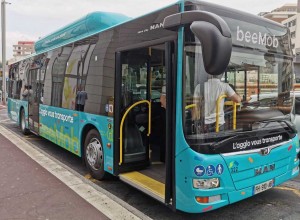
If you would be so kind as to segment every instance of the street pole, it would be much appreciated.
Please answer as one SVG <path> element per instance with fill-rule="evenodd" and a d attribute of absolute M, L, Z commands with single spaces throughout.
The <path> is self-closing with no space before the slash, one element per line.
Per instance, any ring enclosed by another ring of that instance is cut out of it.
<path fill-rule="evenodd" d="M 4 0 L 1 0 L 1 21 L 2 39 L 2 84 L 3 82 L 2 89 L 2 99 L 3 105 L 6 105 L 6 67 L 6 19 L 5 21 L 6 16 L 5 11 L 5 7 L 7 3 L 10 4 Z"/>

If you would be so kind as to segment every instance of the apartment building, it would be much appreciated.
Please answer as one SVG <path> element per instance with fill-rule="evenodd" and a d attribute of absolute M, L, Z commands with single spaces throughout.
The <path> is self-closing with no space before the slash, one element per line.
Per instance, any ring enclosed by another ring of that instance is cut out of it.
<path fill-rule="evenodd" d="M 298 0 L 298 4 L 286 4 L 270 12 L 262 12 L 258 14 L 261 16 L 277 22 L 281 23 L 290 29 L 291 37 L 291 44 L 295 58 L 294 56 L 294 69 L 297 83 L 300 83 L 300 0 Z"/>
<path fill-rule="evenodd" d="M 258 14 L 258 15 L 274 21 L 280 23 L 285 20 L 297 14 L 297 4 L 286 4 L 281 7 L 275 9 L 270 12 L 262 12 Z"/>
<path fill-rule="evenodd" d="M 19 42 L 15 45 L 13 45 L 13 57 L 17 59 L 18 59 L 31 54 L 34 53 L 34 41 L 17 41 Z"/>

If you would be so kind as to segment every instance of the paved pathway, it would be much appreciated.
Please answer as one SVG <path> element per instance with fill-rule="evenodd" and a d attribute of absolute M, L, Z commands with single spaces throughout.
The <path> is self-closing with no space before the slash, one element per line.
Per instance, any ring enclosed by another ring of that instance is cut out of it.
<path fill-rule="evenodd" d="M 109 197 L 108 193 L 102 192 L 94 188 L 92 183 L 79 175 L 74 174 L 65 166 L 55 159 L 45 155 L 28 142 L 21 137 L 15 134 L 1 125 L 6 118 L 0 116 L 0 215 L 0 219 L 75 219 L 73 220 L 81 219 L 87 220 L 94 219 L 128 219 L 133 220 L 142 218 L 132 213 L 133 210 L 127 209 L 119 203 Z M 0 114 L 5 110 L 5 106 L 0 105 Z M 140 213 L 143 219 L 150 219 Z"/>

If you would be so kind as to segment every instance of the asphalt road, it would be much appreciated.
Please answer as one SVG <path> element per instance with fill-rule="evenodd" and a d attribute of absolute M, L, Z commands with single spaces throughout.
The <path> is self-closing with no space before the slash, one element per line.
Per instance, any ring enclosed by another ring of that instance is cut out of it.
<path fill-rule="evenodd" d="M 269 220 L 274 219 L 279 219 L 300 220 L 300 175 L 295 179 L 284 184 L 279 187 L 276 187 L 250 198 L 214 211 L 202 214 L 190 214 L 179 212 L 174 212 L 161 203 L 124 183 L 117 178 L 111 178 L 110 180 L 100 181 L 91 178 L 86 169 L 82 163 L 81 159 L 69 152 L 40 137 L 33 135 L 23 136 L 17 124 L 12 122 L 6 118 L 4 110 L 0 110 L 0 124 L 4 126 L 11 131 L 21 136 L 28 141 L 41 150 L 55 158 L 79 174 L 85 177 L 100 187 L 108 191 L 114 195 L 153 219 L 170 219 L 174 220 L 179 219 L 233 219 L 249 219 L 253 220 L 258 219 L 265 219 Z"/>

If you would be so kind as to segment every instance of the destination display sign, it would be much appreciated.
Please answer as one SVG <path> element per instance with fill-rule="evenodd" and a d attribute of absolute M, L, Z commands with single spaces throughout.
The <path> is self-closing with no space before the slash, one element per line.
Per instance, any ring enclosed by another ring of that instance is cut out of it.
<path fill-rule="evenodd" d="M 203 143 L 199 148 L 199 149 L 192 146 L 193 149 L 199 152 L 206 153 L 214 153 L 212 154 L 219 153 L 228 153 L 232 152 L 245 151 L 253 149 L 261 149 L 261 153 L 262 155 L 266 155 L 270 153 L 268 146 L 271 146 L 275 144 L 281 143 L 290 139 L 289 134 L 285 132 L 281 132 L 283 133 L 278 133 L 260 136 L 260 137 L 256 135 L 255 136 L 249 135 L 243 135 L 237 136 L 233 141 L 230 137 L 228 140 L 224 140 L 217 143 L 213 143 L 207 149 Z"/>
<path fill-rule="evenodd" d="M 239 20 L 226 17 L 222 17 L 227 23 L 231 31 L 233 45 L 249 48 L 257 49 L 262 50 L 268 52 L 282 53 L 283 54 L 290 55 L 289 35 L 288 29 L 285 28 L 279 25 L 264 25 L 263 22 L 260 24 L 255 24 Z"/>

